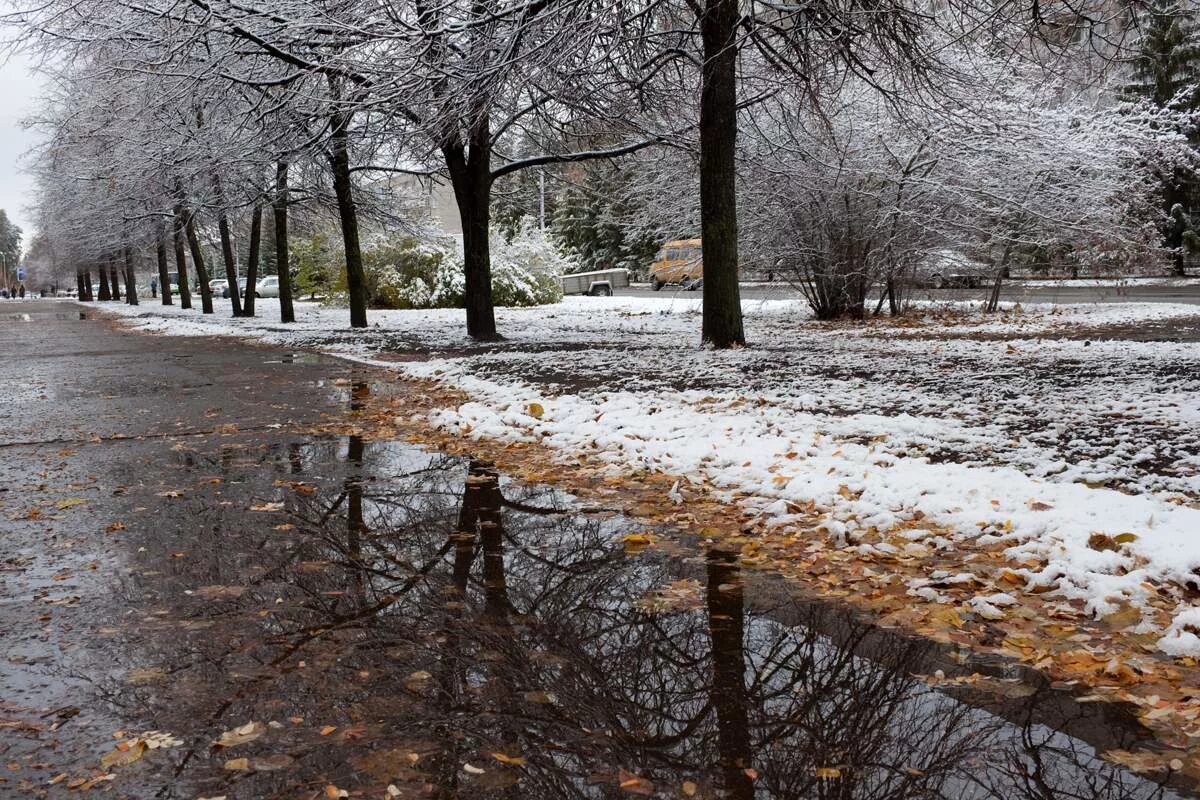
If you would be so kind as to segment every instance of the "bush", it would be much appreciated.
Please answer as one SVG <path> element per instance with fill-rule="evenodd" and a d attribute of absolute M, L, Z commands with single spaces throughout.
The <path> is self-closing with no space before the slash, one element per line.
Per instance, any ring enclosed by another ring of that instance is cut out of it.
<path fill-rule="evenodd" d="M 297 297 L 323 296 L 328 299 L 331 292 L 345 294 L 345 267 L 339 240 L 328 232 L 319 231 L 305 237 L 293 237 L 290 246 L 290 257 Z"/>
<path fill-rule="evenodd" d="M 454 308 L 463 306 L 465 281 L 461 256 L 445 242 L 431 243 L 405 236 L 383 239 L 364 251 L 368 301 L 373 307 L 395 309 Z M 510 241 L 494 233 L 491 244 L 493 301 L 498 306 L 532 306 L 558 302 L 562 296 L 559 278 L 568 263 L 534 225 L 525 219 L 518 227 Z M 335 291 L 343 297 L 346 292 L 344 269 Z"/>
<path fill-rule="evenodd" d="M 562 296 L 560 276 L 573 266 L 546 237 L 531 218 L 526 217 L 520 223 L 511 239 L 507 241 L 493 232 L 491 244 L 491 256 L 493 299 L 496 306 L 533 306 L 560 302 Z"/>

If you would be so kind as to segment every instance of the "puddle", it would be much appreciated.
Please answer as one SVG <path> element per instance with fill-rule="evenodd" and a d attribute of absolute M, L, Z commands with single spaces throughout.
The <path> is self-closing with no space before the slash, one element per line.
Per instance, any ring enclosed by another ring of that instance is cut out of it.
<path fill-rule="evenodd" d="M 294 352 L 284 354 L 278 359 L 272 359 L 262 362 L 269 364 L 316 364 L 321 362 L 321 357 L 314 353 L 308 352 Z"/>
<path fill-rule="evenodd" d="M 941 691 L 914 676 L 955 668 L 932 643 L 882 634 L 833 608 L 797 600 L 769 577 L 743 570 L 731 552 L 641 546 L 624 538 L 634 527 L 616 515 L 578 514 L 562 492 L 508 482 L 488 465 L 430 453 L 399 443 L 349 437 L 172 452 L 162 472 L 175 485 L 210 487 L 182 499 L 158 525 L 126 540 L 118 599 L 133 608 L 109 644 L 119 656 L 100 695 L 145 729 L 166 730 L 186 743 L 166 757 L 149 756 L 121 773 L 165 798 L 227 795 L 232 798 L 317 796 L 326 785 L 373 797 L 508 798 L 619 797 L 848 798 L 1171 798 L 1180 796 L 1098 759 L 1097 750 L 1138 747 L 1145 731 L 1111 705 L 1070 703 L 1062 694 L 999 680 Z M 254 721 L 264 726 L 253 740 L 227 748 L 209 746 L 221 733 Z M 352 408 L 364 398 L 365 386 L 349 391 Z"/>
<path fill-rule="evenodd" d="M 291 433 L 358 410 L 369 388 L 339 362 L 281 372 L 262 368 L 263 352 L 220 341 L 128 338 L 106 326 L 66 326 L 25 326 L 28 353 L 61 353 L 67 358 L 14 360 L 14 370 L 56 361 L 46 378 L 61 384 L 89 436 L 100 427 L 127 434 L 154 396 L 160 414 L 133 428 L 143 435 L 75 445 L 69 458 L 56 443 L 4 461 L 19 508 L 46 501 L 40 482 L 88 500 L 50 527 L 10 517 L 6 623 L 18 633 L 7 638 L 0 717 L 4 796 L 65 796 L 76 780 L 91 781 L 118 738 L 147 734 L 164 746 L 112 767 L 107 797 L 247 800 L 341 796 L 380 798 L 756 798 L 1008 800 L 1147 800 L 1182 796 L 1098 758 L 1098 752 L 1148 747 L 1146 732 L 1123 709 L 1005 680 L 1002 664 L 988 680 L 935 689 L 918 677 L 941 670 L 953 681 L 967 673 L 939 645 L 877 631 L 835 606 L 806 602 L 764 573 L 742 570 L 734 554 L 686 543 L 643 546 L 624 537 L 644 527 L 604 513 L 581 514 L 561 491 L 512 483 L 484 465 L 364 437 L 312 438 Z M 241 429 L 185 436 L 201 418 L 207 425 L 236 419 Z M 13 407 L 32 420 L 46 403 L 35 395 Z M 320 358 L 300 352 L 275 363 L 305 364 Z"/>

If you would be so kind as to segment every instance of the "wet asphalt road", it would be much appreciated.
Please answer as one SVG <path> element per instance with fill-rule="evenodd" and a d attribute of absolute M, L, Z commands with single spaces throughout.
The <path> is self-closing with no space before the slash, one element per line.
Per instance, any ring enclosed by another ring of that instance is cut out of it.
<path fill-rule="evenodd" d="M 954 666 L 930 643 L 882 634 L 827 607 L 799 602 L 765 578 L 744 574 L 731 554 L 686 549 L 630 554 L 620 540 L 631 526 L 615 515 L 566 513 L 570 500 L 556 491 L 511 485 L 486 467 L 366 435 L 322 433 L 323 422 L 350 422 L 373 394 L 402 390 L 382 375 L 339 361 L 232 342 L 129 334 L 67 302 L 6 304 L 0 330 L 11 356 L 0 363 L 0 753 L 0 797 L 261 798 L 382 797 L 428 798 L 813 797 L 978 798 L 1160 798 L 1159 788 L 1097 760 L 1092 749 L 1136 748 L 1144 734 L 1117 708 L 1069 703 L 1059 692 L 1011 685 L 992 699 L 934 693 L 911 675 Z"/>

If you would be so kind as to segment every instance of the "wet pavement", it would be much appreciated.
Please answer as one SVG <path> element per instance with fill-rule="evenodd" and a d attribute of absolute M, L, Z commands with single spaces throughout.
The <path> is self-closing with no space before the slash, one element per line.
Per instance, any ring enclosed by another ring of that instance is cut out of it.
<path fill-rule="evenodd" d="M 1097 758 L 1097 751 L 1149 747 L 1144 730 L 1122 709 L 1014 680 L 1002 664 L 978 680 L 942 647 L 878 631 L 841 609 L 802 601 L 769 576 L 741 569 L 735 556 L 684 539 L 645 546 L 635 525 L 615 514 L 579 512 L 568 494 L 507 481 L 487 465 L 424 451 L 405 443 L 320 432 L 325 422 L 347 423 L 371 394 L 403 392 L 383 374 L 332 359 L 214 340 L 134 335 L 79 313 L 73 304 L 21 303 L 23 318 L 0 318 L 10 356 L 0 368 L 0 767 L 0 797 L 259 798 L 357 797 L 514 798 L 730 797 L 735 798 L 1154 798 L 1190 796 L 1184 787 L 1168 790 Z M 944 673 L 937 687 L 922 677 Z"/>

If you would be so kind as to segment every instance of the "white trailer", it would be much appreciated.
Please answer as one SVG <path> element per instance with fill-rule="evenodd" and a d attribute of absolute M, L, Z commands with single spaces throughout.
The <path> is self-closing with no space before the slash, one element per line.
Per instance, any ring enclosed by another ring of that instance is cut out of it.
<path fill-rule="evenodd" d="M 622 268 L 561 275 L 560 279 L 564 295 L 579 294 L 594 296 L 612 296 L 615 289 L 630 286 L 628 271 Z"/>

